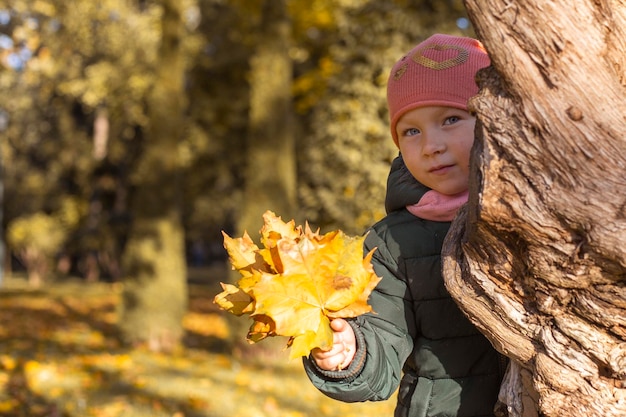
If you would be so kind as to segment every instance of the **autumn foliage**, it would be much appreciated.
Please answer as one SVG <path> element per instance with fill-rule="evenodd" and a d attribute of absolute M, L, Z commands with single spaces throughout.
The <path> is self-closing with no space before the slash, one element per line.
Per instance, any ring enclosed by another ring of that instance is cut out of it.
<path fill-rule="evenodd" d="M 318 231 L 313 232 L 307 223 L 304 228 L 295 225 L 295 221 L 285 222 L 268 210 L 263 216 L 264 224 L 260 232 L 262 248 L 258 247 L 246 232 L 241 238 L 231 238 L 224 232 L 224 244 L 233 268 L 241 273 L 242 277 L 236 285 L 222 283 L 223 292 L 215 296 L 214 302 L 223 309 L 238 316 L 247 314 L 253 321 L 247 336 L 249 342 L 254 343 L 271 336 L 289 336 L 287 346 L 291 348 L 290 358 L 305 356 L 314 348 L 331 349 L 333 339 L 329 321 L 336 318 L 349 318 L 373 311 L 367 301 L 371 292 L 380 280 L 375 274 L 370 262 L 373 251 L 363 256 L 363 237 L 351 237 L 338 230 L 321 235 Z"/>

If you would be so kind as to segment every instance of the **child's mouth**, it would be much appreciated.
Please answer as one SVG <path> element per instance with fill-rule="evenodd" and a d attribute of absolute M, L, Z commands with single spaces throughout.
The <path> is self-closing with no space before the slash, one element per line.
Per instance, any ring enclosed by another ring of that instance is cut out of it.
<path fill-rule="evenodd" d="M 452 169 L 453 165 L 442 165 L 431 168 L 429 171 L 432 174 L 438 175 L 442 175 L 446 173 Z"/>

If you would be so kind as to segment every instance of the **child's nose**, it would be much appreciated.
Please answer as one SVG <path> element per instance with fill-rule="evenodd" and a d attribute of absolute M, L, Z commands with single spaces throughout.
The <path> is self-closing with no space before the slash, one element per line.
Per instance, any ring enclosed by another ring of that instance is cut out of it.
<path fill-rule="evenodd" d="M 441 135 L 434 132 L 428 132 L 423 136 L 424 144 L 423 150 L 424 154 L 428 156 L 440 153 L 445 149 L 445 142 L 441 136 Z"/>

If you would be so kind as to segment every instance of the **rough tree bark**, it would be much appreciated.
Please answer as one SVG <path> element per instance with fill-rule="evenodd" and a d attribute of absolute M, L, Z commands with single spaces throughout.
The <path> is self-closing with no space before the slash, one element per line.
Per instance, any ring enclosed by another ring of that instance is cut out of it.
<path fill-rule="evenodd" d="M 492 67 L 479 74 L 480 94 L 470 102 L 478 117 L 476 144 L 472 156 L 470 200 L 453 224 L 444 248 L 444 273 L 448 289 L 467 314 L 500 351 L 512 359 L 500 393 L 511 416 L 626 416 L 626 33 L 626 5 L 623 1 L 567 0 L 552 1 L 466 0 L 466 6 L 478 34 L 492 57 Z"/>

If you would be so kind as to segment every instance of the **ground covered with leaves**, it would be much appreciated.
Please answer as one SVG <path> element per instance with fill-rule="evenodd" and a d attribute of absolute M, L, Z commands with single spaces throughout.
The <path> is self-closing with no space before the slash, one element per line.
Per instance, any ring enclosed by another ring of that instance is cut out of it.
<path fill-rule="evenodd" d="M 189 310 L 184 319 L 185 347 L 173 354 L 156 354 L 143 349 L 130 349 L 120 344 L 116 328 L 118 304 L 122 288 L 121 284 L 89 283 L 70 281 L 48 284 L 37 290 L 29 289 L 20 278 L 5 279 L 0 289 L 0 417 L 153 417 L 306 417 L 310 416 L 345 417 L 392 416 L 394 399 L 381 403 L 346 404 L 322 396 L 309 382 L 299 361 L 288 359 L 288 354 L 276 345 L 276 353 L 269 361 L 266 355 L 256 355 L 254 346 L 247 351 L 244 359 L 237 359 L 229 353 L 224 342 L 230 330 L 224 313 L 211 302 L 218 291 L 218 277 L 205 276 L 205 283 L 190 285 Z"/>

